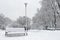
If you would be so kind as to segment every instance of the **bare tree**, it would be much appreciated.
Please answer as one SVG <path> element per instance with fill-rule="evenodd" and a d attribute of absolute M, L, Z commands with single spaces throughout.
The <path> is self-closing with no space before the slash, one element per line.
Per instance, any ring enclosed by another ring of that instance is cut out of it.
<path fill-rule="evenodd" d="M 36 14 L 33 18 L 33 23 L 37 23 L 41 24 L 45 26 L 55 27 L 56 29 L 56 16 L 59 8 L 58 8 L 56 0 L 42 0 L 41 4 L 42 6 L 40 10 L 38 10 Z"/>

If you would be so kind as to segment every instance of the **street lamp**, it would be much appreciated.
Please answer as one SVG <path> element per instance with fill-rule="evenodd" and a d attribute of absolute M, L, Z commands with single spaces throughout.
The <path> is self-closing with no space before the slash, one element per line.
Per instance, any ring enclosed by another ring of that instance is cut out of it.
<path fill-rule="evenodd" d="M 27 3 L 23 3 L 25 4 L 25 15 L 27 18 Z"/>
<path fill-rule="evenodd" d="M 27 3 L 24 3 L 25 7 L 25 14 L 26 20 L 25 31 L 26 32 L 25 35 L 27 35 L 27 23 L 28 25 L 27 20 Z"/>
<path fill-rule="evenodd" d="M 27 24 L 28 26 L 27 21 L 27 3 L 24 3 L 25 7 L 25 12 L 26 22 L 26 26 L 25 26 L 27 30 Z"/>

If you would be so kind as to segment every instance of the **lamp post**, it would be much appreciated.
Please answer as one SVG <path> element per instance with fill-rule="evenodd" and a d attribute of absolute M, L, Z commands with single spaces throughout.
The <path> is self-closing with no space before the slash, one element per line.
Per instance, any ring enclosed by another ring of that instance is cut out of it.
<path fill-rule="evenodd" d="M 25 4 L 25 15 L 27 18 L 27 3 L 23 3 Z"/>
<path fill-rule="evenodd" d="M 25 12 L 26 22 L 26 26 L 25 26 L 27 30 L 27 24 L 28 26 L 27 21 L 27 3 L 23 3 L 25 4 Z"/>

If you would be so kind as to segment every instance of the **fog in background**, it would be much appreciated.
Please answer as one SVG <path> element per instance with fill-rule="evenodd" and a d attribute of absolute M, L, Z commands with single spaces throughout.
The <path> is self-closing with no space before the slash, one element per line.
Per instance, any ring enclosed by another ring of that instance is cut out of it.
<path fill-rule="evenodd" d="M 28 12 L 27 10 L 27 16 L 30 18 L 32 18 L 35 14 L 37 12 L 37 8 L 40 8 L 41 4 L 40 6 L 39 1 L 42 1 L 40 0 L 0 0 L 0 13 L 2 13 L 7 17 L 8 17 L 13 20 L 15 20 L 20 16 L 24 16 L 25 14 L 25 8 L 24 3 L 27 2 L 28 4 L 27 8 Z"/>

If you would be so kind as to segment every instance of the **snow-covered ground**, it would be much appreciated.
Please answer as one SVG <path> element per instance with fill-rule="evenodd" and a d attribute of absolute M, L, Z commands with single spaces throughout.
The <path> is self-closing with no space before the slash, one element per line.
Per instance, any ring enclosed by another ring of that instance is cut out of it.
<path fill-rule="evenodd" d="M 5 37 L 4 33 L 5 31 L 0 30 L 0 40 L 60 40 L 60 31 L 55 30 L 57 31 L 53 31 L 41 30 L 30 30 L 28 31 L 28 35 L 26 36 L 12 37 Z"/>

